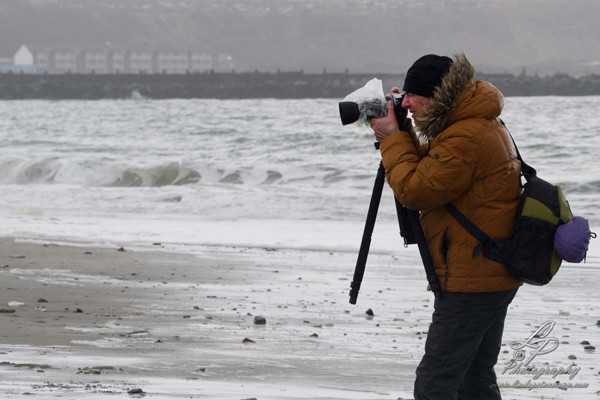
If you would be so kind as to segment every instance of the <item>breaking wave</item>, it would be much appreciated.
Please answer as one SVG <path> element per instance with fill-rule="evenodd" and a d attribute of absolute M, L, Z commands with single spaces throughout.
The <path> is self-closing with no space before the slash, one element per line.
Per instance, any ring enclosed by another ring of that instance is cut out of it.
<path fill-rule="evenodd" d="M 95 164 L 88 162 L 72 164 L 57 157 L 52 157 L 36 161 L 28 161 L 15 159 L 0 161 L 0 179 L 3 184 L 48 184 L 57 183 L 80 184 L 86 186 L 151 187 L 155 187 L 171 185 L 183 185 L 197 183 L 203 177 L 198 171 L 183 166 L 176 162 L 148 167 L 122 167 L 106 164 Z"/>
<path fill-rule="evenodd" d="M 201 174 L 194 170 L 183 167 L 174 162 L 167 165 L 163 165 L 144 169 L 140 168 L 126 169 L 113 185 L 118 186 L 132 187 L 147 186 L 156 187 L 160 186 L 193 184 L 198 182 L 201 178 Z"/>
<path fill-rule="evenodd" d="M 354 186 L 368 187 L 374 176 L 370 176 L 337 168 L 318 166 L 305 166 L 297 167 L 269 165 L 250 166 L 206 165 L 189 166 L 181 162 L 172 162 L 149 166 L 126 166 L 118 163 L 81 161 L 77 162 L 65 160 L 58 157 L 50 157 L 39 160 L 10 159 L 0 160 L 0 183 L 24 185 L 35 184 L 72 184 L 84 186 L 129 187 L 152 187 L 192 185 L 200 183 L 214 184 L 256 186 L 269 185 L 284 185 L 314 187 L 325 187 L 348 182 Z"/>

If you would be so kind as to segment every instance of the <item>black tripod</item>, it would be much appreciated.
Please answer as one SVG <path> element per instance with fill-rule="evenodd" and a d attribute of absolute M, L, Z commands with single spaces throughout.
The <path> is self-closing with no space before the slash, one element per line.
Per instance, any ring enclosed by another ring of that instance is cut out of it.
<path fill-rule="evenodd" d="M 405 245 L 417 243 L 425 269 L 430 288 L 434 293 L 435 297 L 441 297 L 441 288 L 429 251 L 419 219 L 419 212 L 407 209 L 395 199 L 397 214 L 400 227 L 400 234 L 404 239 Z M 350 292 L 350 304 L 356 304 L 358 294 L 363 278 L 372 235 L 377 214 L 385 181 L 385 170 L 382 162 L 380 162 L 373 190 L 355 270 Z M 375 143 L 377 149 L 379 143 Z"/>

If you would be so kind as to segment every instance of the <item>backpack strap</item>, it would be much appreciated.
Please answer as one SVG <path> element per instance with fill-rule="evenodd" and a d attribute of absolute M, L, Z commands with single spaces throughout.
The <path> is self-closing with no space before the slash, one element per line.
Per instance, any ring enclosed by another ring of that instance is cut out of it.
<path fill-rule="evenodd" d="M 461 225 L 468 232 L 476 239 L 480 242 L 478 244 L 473 251 L 472 258 L 478 257 L 482 246 L 483 248 L 485 257 L 491 260 L 502 263 L 506 263 L 506 255 L 508 248 L 508 243 L 492 238 L 484 232 L 451 203 L 447 203 L 444 207 Z"/>
<path fill-rule="evenodd" d="M 508 243 L 491 237 L 484 232 L 451 203 L 443 205 L 449 213 L 457 220 L 463 228 L 479 241 L 478 245 L 474 248 L 472 256 L 474 258 L 478 256 L 483 246 L 485 257 L 491 260 L 505 264 L 509 246 Z M 515 147 L 519 161 L 521 162 L 521 173 L 527 181 L 536 175 L 536 170 L 524 162 L 521 156 L 513 137 L 503 121 L 500 118 L 500 121 L 506 129 Z"/>
<path fill-rule="evenodd" d="M 536 176 L 537 172 L 533 167 L 524 162 L 524 161 L 521 156 L 515 141 L 503 120 L 501 118 L 500 121 L 502 124 L 506 129 L 509 134 L 510 137 L 516 150 L 518 158 L 521 163 L 521 172 L 527 181 L 531 178 Z"/>

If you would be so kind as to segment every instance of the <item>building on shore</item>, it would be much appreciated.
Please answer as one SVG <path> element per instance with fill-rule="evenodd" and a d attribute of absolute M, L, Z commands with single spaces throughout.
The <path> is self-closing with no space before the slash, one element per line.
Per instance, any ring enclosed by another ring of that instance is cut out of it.
<path fill-rule="evenodd" d="M 27 47 L 23 45 L 17 51 L 12 59 L 0 59 L 0 73 L 34 73 L 37 71 L 34 60 L 34 55 Z"/>
<path fill-rule="evenodd" d="M 194 51 L 159 50 L 137 49 L 125 49 L 108 47 L 96 49 L 42 48 L 29 47 L 22 45 L 12 59 L 0 59 L 0 73 L 30 73 L 53 74 L 80 73 L 101 74 L 138 73 L 161 74 L 176 74 L 201 73 L 213 71 L 222 72 L 230 72 L 235 69 L 235 62 L 232 56 L 227 54 L 219 54 L 215 56 L 204 52 Z"/>

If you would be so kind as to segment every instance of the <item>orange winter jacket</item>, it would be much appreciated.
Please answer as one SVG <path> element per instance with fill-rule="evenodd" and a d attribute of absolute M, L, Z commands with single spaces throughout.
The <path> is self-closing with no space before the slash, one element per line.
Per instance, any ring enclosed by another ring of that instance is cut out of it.
<path fill-rule="evenodd" d="M 520 196 L 520 163 L 510 136 L 499 118 L 503 105 L 503 95 L 490 83 L 474 80 L 474 69 L 463 54 L 455 59 L 437 92 L 416 122 L 421 138 L 428 141 L 422 145 L 413 132 L 399 132 L 384 139 L 381 143 L 381 151 L 387 179 L 398 200 L 408 208 L 421 211 L 421 223 L 442 289 L 451 292 L 490 292 L 512 289 L 522 285 L 507 270 L 504 265 L 485 258 L 482 249 L 478 254 L 474 251 L 478 243 L 444 208 L 444 204 L 451 202 L 482 230 L 492 237 L 503 240 L 511 239 L 514 228 L 514 219 Z"/>

